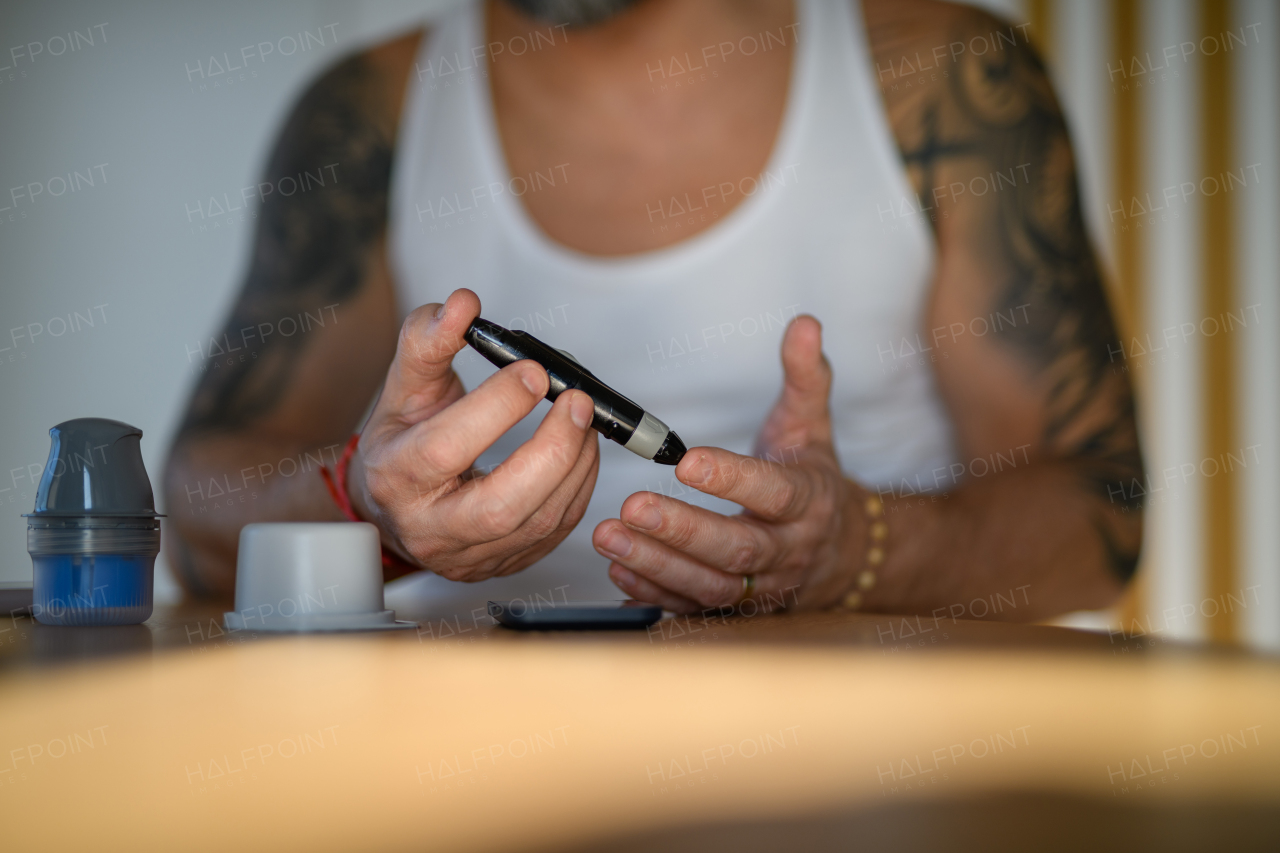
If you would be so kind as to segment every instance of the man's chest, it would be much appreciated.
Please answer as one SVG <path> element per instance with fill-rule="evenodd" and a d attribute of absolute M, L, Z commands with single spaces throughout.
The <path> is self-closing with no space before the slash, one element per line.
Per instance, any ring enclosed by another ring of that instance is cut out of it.
<path fill-rule="evenodd" d="M 789 58 L 781 52 L 769 65 L 738 76 L 705 72 L 666 81 L 666 87 L 620 88 L 616 99 L 591 103 L 568 103 L 553 96 L 534 104 L 504 98 L 500 81 L 495 81 L 495 111 L 501 144 L 512 176 L 557 170 L 564 179 L 550 191 L 527 194 L 521 200 L 530 216 L 546 235 L 563 245 L 591 255 L 627 255 L 668 246 L 711 227 L 757 191 L 756 183 L 768 164 L 787 115 Z"/>

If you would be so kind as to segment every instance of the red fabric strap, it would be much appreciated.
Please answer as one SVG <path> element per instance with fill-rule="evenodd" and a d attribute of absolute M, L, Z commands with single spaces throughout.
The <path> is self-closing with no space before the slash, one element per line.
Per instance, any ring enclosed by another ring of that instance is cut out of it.
<path fill-rule="evenodd" d="M 362 520 L 355 513 L 347 491 L 347 470 L 351 459 L 359 443 L 360 434 L 353 434 L 346 444 L 342 454 L 335 466 L 335 473 L 331 474 L 326 465 L 321 467 L 320 471 L 331 496 L 335 503 L 349 521 L 358 521 Z"/>
<path fill-rule="evenodd" d="M 324 465 L 319 470 L 332 498 L 345 517 L 350 521 L 362 521 L 355 512 L 347 489 L 347 476 L 349 463 L 359 444 L 360 434 L 353 434 L 346 444 L 332 474 Z M 387 549 L 384 544 L 381 549 L 381 557 L 385 578 L 390 579 L 421 570 L 418 566 L 412 565 Z"/>

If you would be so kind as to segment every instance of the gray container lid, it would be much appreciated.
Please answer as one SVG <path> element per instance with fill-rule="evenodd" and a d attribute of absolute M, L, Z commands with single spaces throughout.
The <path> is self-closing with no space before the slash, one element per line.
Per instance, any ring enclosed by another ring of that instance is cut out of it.
<path fill-rule="evenodd" d="M 105 516 L 159 517 L 155 510 L 153 492 L 141 455 L 140 440 L 143 434 L 139 428 L 117 421 L 98 418 L 81 418 L 63 422 L 50 429 L 51 449 L 38 487 L 34 511 L 26 517 Z"/>

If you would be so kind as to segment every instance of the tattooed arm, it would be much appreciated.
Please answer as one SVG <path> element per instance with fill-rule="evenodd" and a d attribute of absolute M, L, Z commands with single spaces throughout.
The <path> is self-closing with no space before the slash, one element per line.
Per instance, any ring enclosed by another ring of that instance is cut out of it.
<path fill-rule="evenodd" d="M 460 288 L 444 302 L 415 308 L 396 334 L 397 314 L 385 254 L 389 178 L 398 111 L 418 37 L 395 41 L 341 64 L 306 93 L 283 131 L 267 172 L 273 184 L 295 175 L 308 189 L 265 201 L 248 277 L 229 322 L 216 340 L 171 455 L 165 479 L 169 513 L 179 535 L 168 539 L 172 565 L 190 593 L 226 597 L 233 592 L 238 531 L 248 521 L 341 520 L 317 469 L 334 461 L 376 391 L 378 395 L 350 463 L 348 493 L 358 516 L 379 526 L 382 542 L 409 564 L 454 580 L 475 581 L 519 571 L 546 555 L 573 529 L 587 508 L 599 465 L 590 396 L 576 390 L 560 394 L 534 434 L 491 474 L 471 470 L 477 457 L 544 399 L 549 381 L 544 368 L 525 360 L 506 366 L 468 393 L 452 368 L 452 358 L 465 344 L 463 334 L 481 309 L 475 293 Z M 316 187 L 306 175 L 319 170 L 332 181 Z"/>
<path fill-rule="evenodd" d="M 1073 158 L 1065 124 L 1042 65 L 1021 29 L 974 10 L 945 3 L 875 1 L 865 7 L 871 42 L 891 123 L 922 206 L 931 208 L 939 259 L 926 329 L 991 320 L 996 313 L 1016 319 L 987 334 L 944 337 L 947 358 L 937 360 L 937 380 L 954 422 L 962 461 L 1030 446 L 1014 468 L 963 483 L 941 502 L 888 501 L 892 555 L 872 600 L 928 610 L 1028 585 L 1027 611 L 1007 614 L 1010 619 L 1101 606 L 1113 600 L 1133 573 L 1142 541 L 1142 506 L 1130 484 L 1144 478 L 1128 369 L 1111 355 L 1120 349 L 1101 273 L 1085 231 Z"/>
<path fill-rule="evenodd" d="M 262 179 L 272 185 L 301 181 L 293 195 L 273 192 L 262 201 L 248 273 L 229 320 L 204 349 L 207 358 L 168 462 L 165 478 L 168 514 L 179 536 L 166 539 L 171 567 L 189 592 L 199 595 L 230 595 L 239 530 L 252 520 L 341 520 L 316 468 L 332 464 L 376 392 L 394 352 L 398 319 L 383 250 L 392 149 L 403 88 L 417 35 L 347 59 L 316 82 L 302 97 L 281 132 Z"/>
<path fill-rule="evenodd" d="M 1142 473 L 1131 394 L 1123 364 L 1109 359 L 1119 349 L 1098 268 L 1085 235 L 1067 132 L 1043 70 L 1021 31 L 965 7 L 919 0 L 869 0 L 866 10 L 873 53 L 904 162 L 935 225 L 938 261 L 924 330 L 976 330 L 935 341 L 938 384 L 952 419 L 962 460 L 996 459 L 1004 470 L 962 480 L 945 496 L 886 499 L 884 523 L 870 524 L 866 508 L 878 505 L 874 494 L 844 475 L 835 451 L 828 403 L 833 369 L 821 354 L 822 329 L 812 317 L 799 317 L 787 329 L 782 343 L 783 390 L 759 434 L 756 456 L 788 459 L 787 465 L 746 458 L 719 448 L 692 447 L 675 471 L 681 483 L 741 505 L 746 512 L 729 517 L 646 491 L 628 497 L 619 516 L 597 526 L 593 544 L 611 561 L 610 576 L 628 594 L 682 612 L 738 602 L 749 594 L 757 607 L 824 607 L 843 601 L 871 610 L 1026 620 L 1110 603 L 1133 572 L 1141 539 L 1141 505 L 1124 500 Z M 978 321 L 996 326 L 977 334 Z"/>

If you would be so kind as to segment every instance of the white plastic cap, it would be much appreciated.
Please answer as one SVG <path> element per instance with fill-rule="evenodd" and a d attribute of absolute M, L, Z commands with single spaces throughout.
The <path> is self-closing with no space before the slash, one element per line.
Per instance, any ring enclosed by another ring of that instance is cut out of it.
<path fill-rule="evenodd" d="M 285 632 L 366 630 L 415 627 L 415 623 L 395 621 L 394 612 L 384 608 L 379 531 L 373 524 L 343 522 L 335 523 L 256 523 L 245 526 L 240 533 L 236 582 L 236 610 L 224 614 L 228 629 Z"/>

